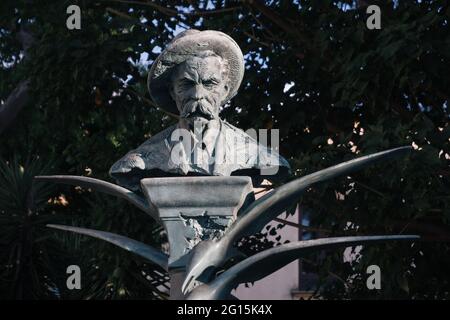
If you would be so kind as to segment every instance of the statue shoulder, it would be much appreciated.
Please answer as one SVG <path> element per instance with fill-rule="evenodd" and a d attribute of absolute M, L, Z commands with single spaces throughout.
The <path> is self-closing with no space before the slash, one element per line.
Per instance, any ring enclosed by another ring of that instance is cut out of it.
<path fill-rule="evenodd" d="M 155 146 L 157 146 L 162 143 L 167 139 L 170 139 L 170 137 L 172 133 L 177 127 L 176 123 L 175 125 L 170 126 L 163 130 L 152 136 L 139 146 L 136 150 L 143 149 L 151 148 Z"/>
<path fill-rule="evenodd" d="M 262 168 L 277 167 L 281 168 L 284 174 L 289 175 L 291 170 L 289 163 L 285 158 L 280 155 L 277 151 L 258 142 L 257 138 L 258 131 L 244 131 L 224 121 L 223 122 L 223 129 L 225 129 L 227 139 L 230 144 L 228 147 L 232 146 L 238 155 L 239 162 L 243 167 L 247 166 L 251 166 L 258 169 Z"/>
<path fill-rule="evenodd" d="M 109 171 L 111 175 L 130 172 L 131 170 L 136 169 L 145 170 L 152 166 L 155 161 L 151 159 L 160 159 L 168 155 L 169 151 L 168 147 L 166 143 L 167 139 L 170 139 L 172 132 L 176 129 L 176 125 L 172 125 L 148 139 L 137 148 L 130 151 L 125 155 L 113 164 Z"/>
<path fill-rule="evenodd" d="M 232 137 L 232 138 L 244 141 L 244 140 L 251 143 L 257 143 L 257 140 L 255 139 L 242 129 L 236 127 L 229 123 L 224 120 L 221 120 L 222 124 L 222 130 L 226 133 L 228 137 Z"/>

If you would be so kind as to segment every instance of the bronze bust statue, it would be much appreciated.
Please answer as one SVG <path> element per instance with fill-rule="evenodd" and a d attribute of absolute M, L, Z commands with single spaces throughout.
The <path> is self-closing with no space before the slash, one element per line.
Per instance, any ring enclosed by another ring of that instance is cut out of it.
<path fill-rule="evenodd" d="M 244 64 L 242 53 L 238 46 L 229 36 L 217 31 L 188 30 L 175 38 L 155 61 L 149 73 L 148 84 L 151 97 L 158 106 L 170 112 L 179 114 L 179 122 L 152 137 L 136 149 L 131 151 L 112 166 L 110 173 L 122 186 L 89 177 L 60 175 L 35 177 L 38 180 L 69 184 L 89 188 L 125 199 L 164 226 L 168 236 L 170 255 L 150 246 L 125 236 L 97 230 L 59 225 L 48 225 L 53 228 L 70 231 L 102 239 L 139 255 L 166 270 L 170 275 L 171 286 L 170 295 L 172 299 L 228 299 L 232 289 L 241 283 L 256 281 L 308 253 L 326 249 L 389 241 L 414 241 L 420 237 L 411 235 L 363 236 L 316 239 L 286 243 L 257 253 L 248 258 L 237 246 L 243 238 L 260 232 L 266 225 L 293 205 L 312 186 L 340 176 L 346 176 L 371 164 L 395 158 L 410 152 L 411 147 L 400 147 L 353 159 L 293 180 L 278 187 L 258 199 L 254 198 L 251 177 L 254 185 L 264 178 L 271 180 L 285 176 L 290 172 L 289 164 L 275 151 L 264 146 L 248 134 L 219 118 L 220 107 L 235 95 L 243 78 Z M 186 176 L 175 178 L 166 176 Z"/>
<path fill-rule="evenodd" d="M 205 31 L 187 30 L 174 38 L 154 62 L 148 76 L 148 88 L 152 99 L 160 108 L 179 115 L 179 122 L 155 135 L 117 161 L 110 169 L 110 174 L 121 185 L 135 191 L 139 190 L 139 183 L 142 178 L 151 177 L 198 175 L 228 176 L 235 175 L 251 176 L 254 184 L 258 185 L 265 177 L 268 181 L 279 180 L 289 175 L 290 169 L 288 162 L 274 150 L 262 145 L 250 135 L 219 118 L 220 108 L 236 95 L 244 74 L 244 60 L 240 48 L 232 38 L 222 32 L 209 30 Z"/>

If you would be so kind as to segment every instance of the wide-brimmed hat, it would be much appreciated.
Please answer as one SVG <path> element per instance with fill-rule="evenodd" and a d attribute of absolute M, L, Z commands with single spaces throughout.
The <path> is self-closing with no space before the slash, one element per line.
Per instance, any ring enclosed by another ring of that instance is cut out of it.
<path fill-rule="evenodd" d="M 229 88 L 229 92 L 225 100 L 227 101 L 236 95 L 238 89 L 243 78 L 244 70 L 244 61 L 242 52 L 237 44 L 231 37 L 224 33 L 218 31 L 210 30 L 202 31 L 191 29 L 181 33 L 172 40 L 161 54 L 155 60 L 148 74 L 148 87 L 152 100 L 158 107 L 175 114 L 179 113 L 175 102 L 170 95 L 169 88 L 170 75 L 175 66 L 183 62 L 188 58 L 202 51 L 210 50 L 227 61 L 228 70 Z"/>

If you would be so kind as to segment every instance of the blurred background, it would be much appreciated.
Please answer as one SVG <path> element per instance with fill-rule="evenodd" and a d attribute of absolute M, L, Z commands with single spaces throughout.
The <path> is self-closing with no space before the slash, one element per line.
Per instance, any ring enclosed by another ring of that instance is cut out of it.
<path fill-rule="evenodd" d="M 281 242 L 319 236 L 398 234 L 420 234 L 423 240 L 414 244 L 394 243 L 346 251 L 338 250 L 301 259 L 296 265 L 271 282 L 274 289 L 278 282 L 285 298 L 363 299 L 448 299 L 450 295 L 450 131 L 449 127 L 450 67 L 449 2 L 445 0 L 351 1 L 257 1 L 1 0 L 0 8 L 0 299 L 166 299 L 168 286 L 166 273 L 142 259 L 102 241 L 45 228 L 46 223 L 59 223 L 114 232 L 158 247 L 165 243 L 161 228 L 151 219 L 123 201 L 77 187 L 33 183 L 32 177 L 41 174 L 82 175 L 110 181 L 108 170 L 116 159 L 177 120 L 153 106 L 146 88 L 146 74 L 154 59 L 176 34 L 189 28 L 221 30 L 234 38 L 244 52 L 246 72 L 238 95 L 223 108 L 220 116 L 240 129 L 280 129 L 280 152 L 291 164 L 295 178 L 358 156 L 402 145 L 412 145 L 415 151 L 406 158 L 368 168 L 350 177 L 344 177 L 308 190 L 287 222 L 279 221 L 246 243 L 249 252 L 254 252 Z M 366 286 L 366 268 L 373 264 L 380 266 L 382 273 L 382 290 L 368 290 Z M 66 268 L 74 263 L 82 269 L 82 290 L 68 290 Z M 369 30 L 366 25 L 368 4 L 377 4 L 381 10 L 381 30 Z M 68 30 L 66 8 L 74 4 L 81 8 L 81 30 Z"/>

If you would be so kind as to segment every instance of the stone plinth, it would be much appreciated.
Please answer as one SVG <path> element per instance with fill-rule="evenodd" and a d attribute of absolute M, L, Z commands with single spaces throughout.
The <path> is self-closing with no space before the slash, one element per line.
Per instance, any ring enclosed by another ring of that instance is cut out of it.
<path fill-rule="evenodd" d="M 184 270 L 186 263 L 187 253 L 200 241 L 220 237 L 235 218 L 240 207 L 252 198 L 253 194 L 251 178 L 242 176 L 226 177 L 207 176 L 203 177 L 177 177 L 141 179 L 141 189 L 151 204 L 156 207 L 159 216 L 167 232 L 170 247 L 169 268 L 173 270 L 177 269 Z"/>

